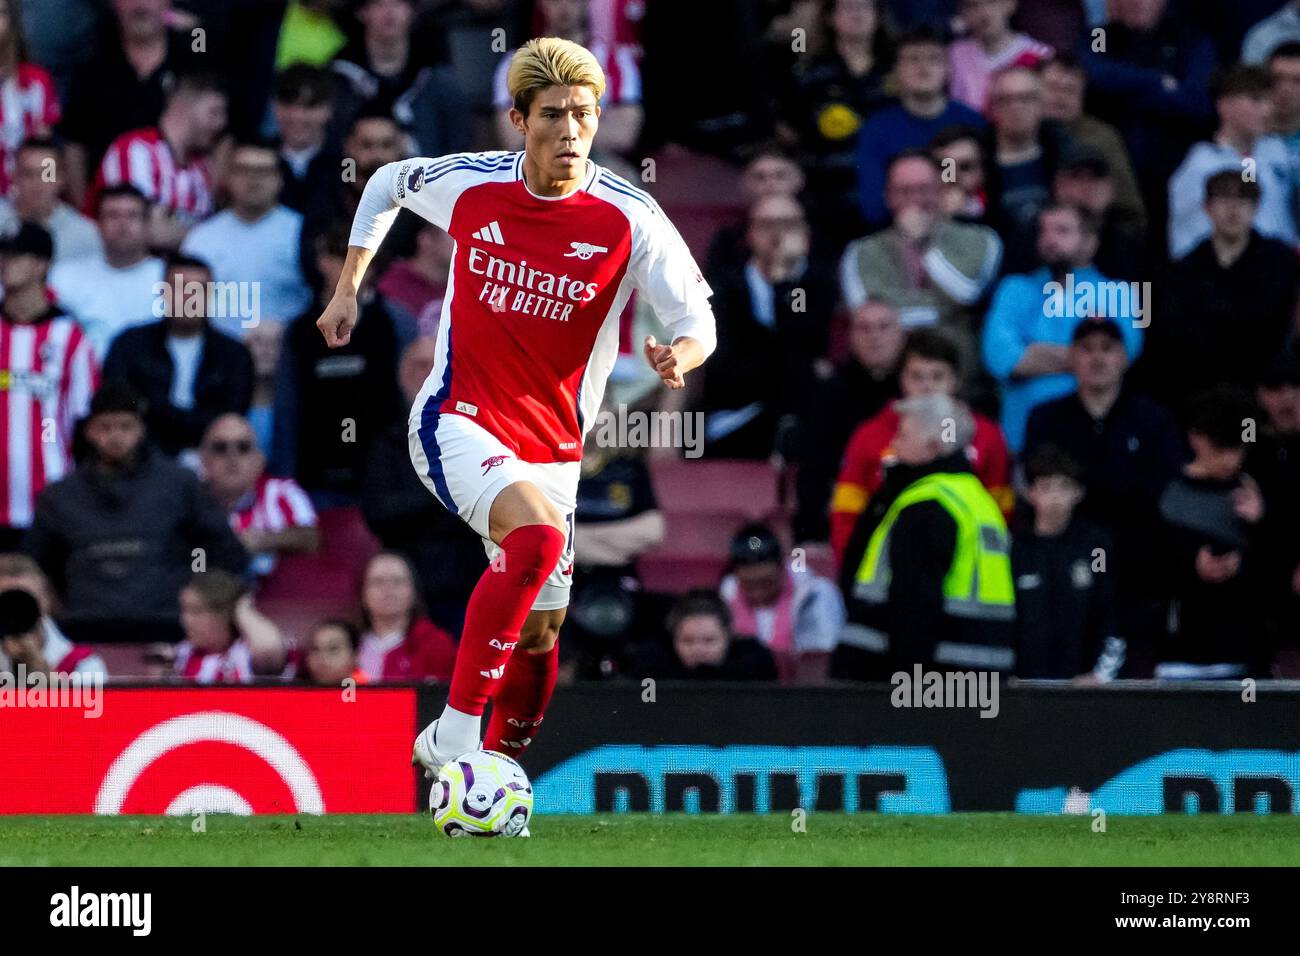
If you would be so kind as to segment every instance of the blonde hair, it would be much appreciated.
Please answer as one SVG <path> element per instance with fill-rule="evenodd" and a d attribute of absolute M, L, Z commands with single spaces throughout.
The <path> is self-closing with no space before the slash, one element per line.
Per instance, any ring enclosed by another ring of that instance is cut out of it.
<path fill-rule="evenodd" d="M 585 86 L 591 89 L 598 101 L 603 97 L 606 86 L 605 74 L 595 56 L 584 47 L 571 41 L 556 37 L 543 37 L 530 40 L 517 50 L 511 59 L 507 74 L 507 88 L 515 108 L 526 116 L 537 93 L 551 86 Z"/>

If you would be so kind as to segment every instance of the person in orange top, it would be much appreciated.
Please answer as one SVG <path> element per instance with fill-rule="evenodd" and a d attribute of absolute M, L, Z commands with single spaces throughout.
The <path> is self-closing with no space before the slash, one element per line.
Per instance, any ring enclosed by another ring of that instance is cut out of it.
<path fill-rule="evenodd" d="M 858 426 L 847 445 L 831 501 L 830 536 L 837 563 L 842 566 L 845 552 L 857 520 L 883 483 L 885 468 L 892 464 L 893 454 L 890 447 L 898 430 L 899 419 L 892 402 L 877 415 Z M 934 394 L 955 395 L 960 385 L 958 349 L 948 338 L 936 330 L 918 329 L 910 333 L 902 354 L 899 385 L 903 398 Z M 992 495 L 1006 516 L 1010 514 L 1014 501 L 1011 486 L 1011 458 L 1005 438 L 997 424 L 984 416 L 974 412 L 975 436 L 966 451 L 972 470 Z"/>

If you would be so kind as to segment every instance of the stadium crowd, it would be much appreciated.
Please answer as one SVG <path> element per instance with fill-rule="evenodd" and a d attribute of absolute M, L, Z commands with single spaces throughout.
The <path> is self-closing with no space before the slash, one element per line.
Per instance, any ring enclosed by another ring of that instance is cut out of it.
<path fill-rule="evenodd" d="M 487 561 L 477 537 L 427 493 L 408 461 L 406 411 L 432 365 L 452 246 L 448 235 L 404 211 L 371 270 L 352 341 L 330 351 L 313 324 L 341 274 L 352 215 L 370 173 L 405 156 L 521 147 L 504 116 L 507 56 L 529 35 L 560 35 L 590 46 L 609 78 L 594 159 L 661 197 L 674 221 L 706 222 L 688 233 L 712 290 L 720 347 L 682 395 L 652 388 L 637 347 L 654 316 L 629 305 L 609 405 L 702 416 L 705 459 L 764 463 L 782 496 L 757 525 L 723 514 L 673 515 L 657 476 L 677 451 L 587 444 L 576 517 L 578 566 L 562 650 L 569 678 L 648 677 L 813 682 L 885 676 L 900 659 L 946 663 L 938 646 L 960 639 L 987 649 L 982 665 L 1017 676 L 1102 684 L 1118 677 L 1229 678 L 1300 673 L 1300 3 L 1287 0 L 720 0 L 691 7 L 651 0 L 0 0 L 0 668 L 213 682 L 447 679 L 468 595 Z M 977 511 L 985 551 L 1010 563 L 1006 613 L 953 622 L 950 565 L 967 544 L 953 508 Z M 687 530 L 709 544 L 707 580 L 641 581 L 643 563 Z M 958 506 L 918 492 L 935 473 L 961 477 Z"/>

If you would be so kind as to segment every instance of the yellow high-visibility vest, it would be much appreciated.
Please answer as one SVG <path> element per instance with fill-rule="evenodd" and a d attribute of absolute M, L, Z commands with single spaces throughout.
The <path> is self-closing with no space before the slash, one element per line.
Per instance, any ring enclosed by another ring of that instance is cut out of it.
<path fill-rule="evenodd" d="M 1008 530 L 999 508 L 975 475 L 962 472 L 928 474 L 907 487 L 893 503 L 871 537 L 855 577 L 854 596 L 870 604 L 885 604 L 890 586 L 889 543 L 897 518 L 904 508 L 921 502 L 937 501 L 955 521 L 957 533 L 953 559 L 943 581 L 944 609 L 954 617 L 984 620 L 1010 620 L 1014 618 L 1014 591 Z"/>

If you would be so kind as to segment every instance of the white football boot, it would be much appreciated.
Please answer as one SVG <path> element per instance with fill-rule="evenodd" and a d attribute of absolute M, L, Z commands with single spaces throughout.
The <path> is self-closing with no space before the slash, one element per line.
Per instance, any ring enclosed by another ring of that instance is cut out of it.
<path fill-rule="evenodd" d="M 435 745 L 436 731 L 439 722 L 437 718 L 418 735 L 414 743 L 411 764 L 424 767 L 424 775 L 426 779 L 434 780 L 442 766 L 461 754 L 440 750 Z"/>

